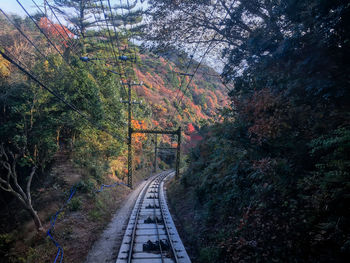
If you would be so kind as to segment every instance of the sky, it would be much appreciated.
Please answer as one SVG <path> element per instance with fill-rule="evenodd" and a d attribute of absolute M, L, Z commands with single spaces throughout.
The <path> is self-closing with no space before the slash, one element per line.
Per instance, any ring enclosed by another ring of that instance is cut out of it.
<path fill-rule="evenodd" d="M 16 14 L 21 16 L 25 16 L 26 15 L 24 11 L 21 7 L 17 2 L 16 0 L 0 0 L 0 8 L 5 12 L 9 14 Z M 32 14 L 38 12 L 38 10 L 32 0 L 19 0 L 19 1 L 30 14 Z M 208 64 L 211 65 L 214 69 L 220 72 L 222 70 L 222 66 L 216 59 L 215 63 L 211 63 L 210 58 L 209 61 L 205 61 L 207 65 Z M 138 1 L 138 7 L 146 8 L 147 4 L 146 0 L 142 5 L 141 1 Z M 41 7 L 43 7 L 43 4 L 44 0 L 33 0 Z M 115 0 L 111 0 L 112 7 L 115 4 L 119 4 L 119 1 Z M 200 53 L 194 58 L 198 60 L 199 60 L 201 54 Z M 50 3 L 52 3 L 52 0 L 49 0 Z M 52 17 L 51 18 L 55 22 L 56 22 Z M 61 20 L 65 25 L 67 24 L 65 23 Z M 220 64 L 220 66 L 217 65 Z M 140 43 L 135 43 L 138 44 Z"/>
<path fill-rule="evenodd" d="M 0 8 L 7 13 L 17 14 L 25 17 L 25 13 L 16 0 L 0 0 Z M 19 0 L 22 5 L 31 13 L 33 13 L 37 11 L 35 5 L 32 0 Z M 41 8 L 43 5 L 44 0 L 34 0 Z M 111 5 L 119 3 L 119 1 L 113 0 L 111 0 Z M 143 7 L 147 4 L 146 3 L 142 4 L 139 4 L 139 6 L 143 6 Z M 51 3 L 53 1 L 47 1 Z"/>
<path fill-rule="evenodd" d="M 17 14 L 23 16 L 25 15 L 25 13 L 16 0 L 0 0 L 0 8 L 7 13 Z M 32 0 L 20 0 L 20 1 L 25 8 L 31 13 L 33 13 L 35 9 L 35 6 Z M 41 6 L 43 2 L 43 0 L 33 0 L 40 6 Z"/>

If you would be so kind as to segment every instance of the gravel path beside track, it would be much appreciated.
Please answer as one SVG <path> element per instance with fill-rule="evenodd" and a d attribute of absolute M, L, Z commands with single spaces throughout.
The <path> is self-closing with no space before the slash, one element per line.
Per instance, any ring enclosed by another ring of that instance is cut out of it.
<path fill-rule="evenodd" d="M 123 206 L 119 209 L 117 211 L 112 220 L 102 234 L 99 240 L 95 242 L 86 259 L 85 263 L 115 263 L 122 240 L 124 235 L 125 229 L 127 225 L 129 217 L 133 208 L 139 193 L 147 182 L 148 181 L 143 181 L 138 185 L 134 191 L 129 194 Z"/>

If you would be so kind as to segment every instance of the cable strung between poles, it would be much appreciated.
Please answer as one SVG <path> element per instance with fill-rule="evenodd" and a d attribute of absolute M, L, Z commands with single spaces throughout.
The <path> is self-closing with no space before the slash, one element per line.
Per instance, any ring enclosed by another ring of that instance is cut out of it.
<path fill-rule="evenodd" d="M 26 38 L 28 42 L 32 44 L 33 46 L 45 60 L 47 60 L 50 65 L 61 73 L 62 73 L 62 70 L 52 63 L 50 59 L 47 58 L 40 50 L 18 26 L 13 22 L 10 19 L 2 9 L 1 11 L 10 22 L 11 23 L 15 26 L 18 31 Z M 63 59 L 63 60 L 67 65 L 74 73 L 77 76 L 75 77 L 79 77 L 77 73 L 77 70 L 71 66 L 69 62 L 63 57 L 61 53 L 60 54 Z M 98 86 L 100 85 L 97 82 L 96 78 L 89 68 L 87 68 L 91 75 L 93 76 L 94 80 Z M 36 24 L 42 34 L 48 39 L 48 36 L 41 30 L 40 29 L 37 24 Z M 33 19 L 28 13 L 26 9 L 25 9 L 21 4 L 22 10 L 23 8 L 30 17 L 34 23 Z M 50 41 L 49 42 L 50 44 L 57 49 L 54 44 Z M 87 84 L 88 86 L 88 84 L 85 79 L 83 79 L 86 85 Z M 17 1 L 19 0 L 15 0 Z"/>
<path fill-rule="evenodd" d="M 210 41 L 210 42 L 206 50 L 202 56 L 201 59 L 197 65 L 192 75 L 191 76 L 190 81 L 188 82 L 186 87 L 181 98 L 178 103 L 178 107 L 182 101 L 182 100 L 190 85 L 194 77 L 203 61 L 205 57 L 209 52 L 216 36 L 217 36 L 218 32 L 216 32 L 213 37 Z M 175 111 L 174 111 L 170 120 L 173 120 L 175 113 Z M 177 106 L 176 109 L 175 107 L 176 111 L 180 114 L 180 113 Z M 228 14 L 227 12 L 223 20 L 225 20 Z"/>
<path fill-rule="evenodd" d="M 122 138 L 113 134 L 101 127 L 96 125 L 96 122 L 93 120 L 88 116 L 81 112 L 80 111 L 76 106 L 68 102 L 64 99 L 58 94 L 54 91 L 49 88 L 44 84 L 36 77 L 31 73 L 25 69 L 20 65 L 12 59 L 0 49 L 0 53 L 3 57 L 14 65 L 21 71 L 31 79 L 42 87 L 55 97 L 81 116 L 84 119 L 93 127 L 110 135 L 114 138 L 119 140 L 123 140 Z M 3 49 L 8 53 L 9 53 L 5 48 Z"/>
<path fill-rule="evenodd" d="M 49 38 L 40 27 L 34 19 L 23 6 L 20 2 L 19 0 L 16 0 L 17 2 L 25 12 L 35 25 L 45 37 L 50 44 L 51 44 L 64 60 L 65 60 L 64 56 L 63 55 L 58 49 L 56 46 Z"/>
<path fill-rule="evenodd" d="M 58 30 L 53 22 L 49 19 L 48 18 L 47 16 L 38 5 L 34 0 L 32 0 L 32 1 L 40 12 L 43 14 L 54 28 L 59 35 L 60 35 L 63 40 L 63 43 L 67 41 L 66 40 L 59 30 Z M 64 30 L 62 31 L 65 31 L 63 27 L 60 27 Z"/>

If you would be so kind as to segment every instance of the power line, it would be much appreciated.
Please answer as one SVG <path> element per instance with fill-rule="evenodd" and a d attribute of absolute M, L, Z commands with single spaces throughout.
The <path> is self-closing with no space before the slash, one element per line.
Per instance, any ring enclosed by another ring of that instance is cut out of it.
<path fill-rule="evenodd" d="M 131 41 L 132 37 L 131 39 L 131 33 L 130 36 L 130 40 L 134 47 L 134 60 L 136 64 L 136 49 L 135 45 L 136 46 L 132 40 Z M 129 0 L 127 0 L 128 11 L 130 18 L 131 16 L 131 10 Z M 131 23 L 131 27 L 129 31 L 132 32 L 133 26 Z M 132 50 L 131 53 L 132 55 Z"/>
<path fill-rule="evenodd" d="M 107 20 L 107 15 L 106 15 L 102 0 L 100 0 L 101 6 L 104 16 L 106 23 L 107 30 L 111 44 L 112 48 L 113 54 L 115 58 L 116 63 L 118 63 L 118 61 L 116 53 L 114 48 L 113 41 L 109 27 Z"/>
<path fill-rule="evenodd" d="M 32 1 L 40 12 L 43 14 L 54 28 L 59 35 L 60 35 L 63 40 L 62 44 L 63 42 L 64 44 L 66 40 L 59 30 L 58 30 L 53 22 L 49 19 L 48 18 L 46 15 L 41 9 L 38 5 L 34 0 L 32 0 Z M 61 28 L 65 31 L 63 27 Z"/>
<path fill-rule="evenodd" d="M 186 75 L 190 75 L 191 74 L 187 74 L 192 63 L 195 54 L 199 46 L 199 42 L 198 42 L 194 50 L 192 56 L 191 54 L 190 59 L 188 63 L 184 74 L 182 78 L 179 86 L 177 90 L 176 96 L 174 101 L 178 101 L 179 97 L 178 97 L 180 93 L 183 83 L 186 78 Z M 204 34 L 204 30 L 201 35 L 200 40 L 203 36 Z M 172 118 L 169 120 L 172 121 Z M 173 114 L 174 116 L 174 113 Z"/>
<path fill-rule="evenodd" d="M 35 49 L 42 57 L 42 58 L 46 60 L 50 65 L 51 66 L 62 73 L 62 70 L 60 69 L 44 54 L 43 53 L 31 39 L 25 34 L 21 28 L 14 23 L 4 11 L 0 8 L 1 13 L 4 14 L 4 15 L 9 22 L 17 29 L 20 33 Z M 23 62 L 22 65 L 24 65 Z"/>
<path fill-rule="evenodd" d="M 172 121 L 175 115 L 175 110 L 180 114 L 179 110 L 178 109 L 179 106 L 182 101 L 184 96 L 188 89 L 194 77 L 203 61 L 205 57 L 209 52 L 213 43 L 214 43 L 214 40 L 218 33 L 216 32 L 213 37 L 210 41 L 210 42 L 207 48 L 203 54 L 192 75 L 189 82 L 187 84 L 186 88 L 185 88 L 181 98 L 178 102 L 177 105 L 178 105 L 173 112 L 173 113 L 170 119 Z M 224 18 L 225 20 L 228 14 L 227 12 Z M 202 34 L 204 34 L 204 30 Z M 199 42 L 198 43 L 199 45 Z"/>
<path fill-rule="evenodd" d="M 40 27 L 34 19 L 28 12 L 20 2 L 19 0 L 16 0 L 17 2 L 25 12 L 39 30 L 45 37 L 47 40 L 54 48 L 60 55 L 65 61 L 65 59 L 63 55 L 56 46 L 45 33 Z"/>
<path fill-rule="evenodd" d="M 104 9 L 102 0 L 100 0 L 101 8 L 103 12 L 107 29 L 108 34 L 107 38 L 109 38 L 111 49 L 112 47 L 112 52 L 114 55 L 115 61 L 118 66 L 120 73 L 117 74 L 119 75 L 121 82 L 123 78 L 123 76 L 126 77 L 126 72 L 122 62 L 120 64 L 118 61 L 117 57 L 116 57 L 114 48 L 113 44 L 113 40 L 111 36 L 108 24 L 107 17 L 107 16 Z M 127 93 L 126 89 L 124 85 L 122 85 L 122 89 L 123 89 L 125 95 L 127 95 Z M 117 45 L 118 53 L 121 54 L 120 50 L 117 42 Z M 93 14 L 96 22 L 97 22 L 97 20 L 95 14 Z M 117 73 L 112 70 L 107 70 L 113 73 Z M 114 22 L 112 22 L 113 26 L 114 27 L 115 27 Z M 116 35 L 116 29 L 114 29 L 115 33 Z M 91 0 L 90 3 L 91 5 Z M 100 27 L 99 24 L 98 26 Z M 117 35 L 116 36 L 117 38 Z"/>
<path fill-rule="evenodd" d="M 14 26 L 27 41 L 32 45 L 43 58 L 44 59 L 54 68 L 60 72 L 61 74 L 63 73 L 61 69 L 56 66 L 48 57 L 41 52 L 41 51 L 31 39 L 21 30 L 19 26 L 16 25 L 2 9 L 0 9 L 0 10 L 4 15 L 9 22 Z M 69 64 L 67 65 L 70 66 L 71 69 L 73 69 Z M 21 64 L 24 65 L 24 63 Z"/>
<path fill-rule="evenodd" d="M 88 116 L 80 111 L 75 105 L 68 102 L 64 99 L 56 92 L 49 88 L 44 84 L 36 77 L 31 73 L 19 64 L 19 63 L 23 64 L 22 62 L 21 62 L 17 59 L 20 62 L 16 62 L 0 49 L 0 54 L 7 60 L 14 65 L 21 71 L 31 79 L 42 87 L 55 97 L 81 116 L 84 119 L 92 126 L 104 132 L 105 132 L 115 138 L 121 140 L 121 138 L 120 137 L 110 133 L 110 132 L 101 127 L 97 125 L 95 121 L 93 120 Z M 5 47 L 4 50 L 10 55 L 10 51 L 9 53 Z"/>
<path fill-rule="evenodd" d="M 72 40 L 68 33 L 66 31 L 64 27 L 57 16 L 55 12 L 49 3 L 45 0 L 44 0 L 45 2 L 49 7 L 51 11 L 57 20 L 63 30 L 66 34 L 69 39 Z M 31 1 L 38 7 L 38 8 L 41 12 L 48 20 L 54 27 L 59 34 L 60 34 L 64 41 L 65 41 L 65 39 L 60 32 L 59 32 L 54 24 L 40 8 L 35 2 L 34 0 Z M 94 74 L 88 67 L 84 62 L 84 65 L 90 73 L 94 78 L 96 81 L 96 76 Z M 80 56 L 73 50 L 72 51 L 76 54 L 74 55 Z M 96 82 L 97 84 L 97 81 Z"/>
<path fill-rule="evenodd" d="M 99 24 L 101 20 L 101 18 L 97 19 L 96 14 L 95 16 L 95 12 L 93 12 L 93 16 L 95 20 L 95 22 L 97 26 L 100 31 L 101 32 L 102 32 L 101 25 Z M 111 47 L 110 48 L 110 52 L 113 53 L 113 45 L 110 40 L 107 46 Z M 90 5 L 96 7 L 98 6 L 94 4 L 94 6 L 91 2 L 91 0 L 89 0 Z M 120 62 L 119 64 L 116 60 L 115 62 L 118 66 L 120 69 Z M 120 52 L 118 48 L 118 45 L 117 47 L 119 55 L 120 53 Z M 102 41 L 100 41 L 100 43 L 105 43 Z M 118 73 L 119 75 L 123 73 Z M 107 24 L 106 18 L 105 21 Z M 103 36 L 105 36 L 104 34 Z M 108 36 L 107 37 L 108 39 Z M 115 57 L 114 58 L 115 60 Z"/>
<path fill-rule="evenodd" d="M 180 105 L 184 97 L 184 96 L 188 89 L 194 77 L 203 61 L 206 55 L 209 53 L 211 46 L 211 45 L 215 42 L 211 41 L 206 50 L 201 58 L 201 59 L 197 65 L 189 81 L 186 86 L 182 95 L 179 101 L 178 102 L 178 106 Z M 175 114 L 175 110 L 174 110 L 171 119 L 170 117 L 171 121 L 173 119 Z M 176 111 L 180 114 L 180 113 L 177 107 L 175 107 Z"/>
<path fill-rule="evenodd" d="M 121 54 L 120 47 L 119 49 L 120 44 L 118 34 L 115 26 L 115 22 L 113 13 L 112 8 L 110 2 L 110 0 L 108 0 L 108 6 L 109 8 L 112 21 L 112 24 L 114 31 L 115 34 L 117 47 L 119 54 Z M 121 70 L 120 70 L 122 74 L 126 77 L 126 71 L 125 66 L 122 62 L 121 65 L 119 63 L 118 65 Z"/>
<path fill-rule="evenodd" d="M 9 22 L 14 26 L 27 41 L 36 49 L 39 54 L 45 58 L 47 57 L 41 52 L 41 51 L 34 43 L 20 28 L 20 27 L 15 24 L 4 11 L 0 8 L 1 13 L 2 13 Z"/>
<path fill-rule="evenodd" d="M 71 47 L 74 43 L 74 42 L 71 37 L 67 32 L 68 31 L 63 28 L 65 28 L 62 24 L 60 20 L 57 16 L 52 7 L 47 0 L 44 0 L 44 1 L 48 6 L 54 16 L 65 33 L 71 42 L 72 43 Z M 73 47 L 72 51 L 74 51 L 74 48 L 76 47 Z"/>
<path fill-rule="evenodd" d="M 52 63 L 40 50 L 34 43 L 34 42 L 30 40 L 27 36 L 16 24 L 12 22 L 6 14 L 1 10 L 1 11 L 6 17 L 16 28 L 33 46 L 39 53 L 44 59 L 48 61 L 50 65 L 61 73 L 62 73 L 62 70 Z M 77 70 L 70 65 L 62 55 L 63 54 L 60 54 L 63 59 L 64 62 L 69 66 L 77 77 L 78 77 Z M 97 85 L 100 86 L 97 82 L 93 72 L 88 68 L 87 68 L 90 73 L 93 77 Z M 41 30 L 39 31 L 44 34 L 47 39 L 48 39 L 47 35 Z M 21 4 L 21 6 L 26 12 L 29 16 L 30 16 L 23 6 Z M 84 82 L 87 84 L 88 84 L 85 79 L 84 78 Z M 35 22 L 31 16 L 32 21 L 35 23 Z M 36 24 L 39 29 L 41 28 Z M 53 45 L 51 41 L 48 43 L 51 43 Z"/>

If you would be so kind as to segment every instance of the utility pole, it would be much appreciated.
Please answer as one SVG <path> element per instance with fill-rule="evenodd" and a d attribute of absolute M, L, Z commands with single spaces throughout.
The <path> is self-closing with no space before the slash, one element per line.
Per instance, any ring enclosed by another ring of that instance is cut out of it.
<path fill-rule="evenodd" d="M 131 189 L 132 187 L 132 144 L 131 146 L 132 140 L 132 136 L 131 117 L 131 85 L 129 81 L 128 84 L 128 185 Z"/>
<path fill-rule="evenodd" d="M 176 130 L 167 130 L 149 129 L 131 129 L 131 133 L 138 133 L 157 134 L 174 134 L 178 136 L 178 144 L 176 148 L 175 149 L 177 150 L 176 157 L 176 173 L 175 177 L 178 178 L 179 176 L 180 155 L 180 151 L 181 147 L 180 148 L 181 140 L 181 127 L 180 127 Z M 175 148 L 169 147 L 156 147 L 159 149 L 173 149 Z"/>
<path fill-rule="evenodd" d="M 177 147 L 176 162 L 176 173 L 175 175 L 176 179 L 179 178 L 179 174 L 180 158 L 180 152 L 181 136 L 181 127 L 179 127 L 177 131 L 178 139 Z"/>
<path fill-rule="evenodd" d="M 143 81 L 138 84 L 134 82 L 134 83 L 129 82 L 125 83 L 121 81 L 122 86 L 123 85 L 127 85 L 128 87 L 128 97 L 127 101 L 120 101 L 128 104 L 128 138 L 127 142 L 128 146 L 128 181 L 127 183 L 130 188 L 132 188 L 132 175 L 133 171 L 132 158 L 132 136 L 133 130 L 131 126 L 131 115 L 132 107 L 131 109 L 132 104 L 142 104 L 142 100 L 141 102 L 132 101 L 131 96 L 131 89 L 132 85 L 143 85 Z"/>
<path fill-rule="evenodd" d="M 157 134 L 155 134 L 155 155 L 154 159 L 155 157 L 154 162 L 154 173 L 158 172 L 157 171 L 157 151 L 158 147 L 157 142 Z"/>

